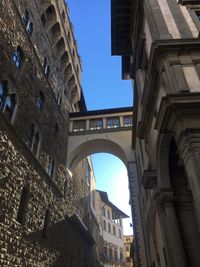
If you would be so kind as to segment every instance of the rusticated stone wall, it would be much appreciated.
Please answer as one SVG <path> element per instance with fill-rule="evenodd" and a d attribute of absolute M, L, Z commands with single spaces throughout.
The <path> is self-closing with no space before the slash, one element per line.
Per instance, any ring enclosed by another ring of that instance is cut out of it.
<path fill-rule="evenodd" d="M 58 56 L 55 52 L 54 45 L 49 41 L 48 24 L 42 29 L 41 16 L 43 11 L 39 8 L 42 4 L 54 1 L 23 1 L 1 0 L 0 5 L 0 82 L 6 81 L 9 89 L 16 94 L 16 104 L 11 120 L 6 116 L 4 110 L 0 109 L 0 266 L 23 266 L 46 267 L 51 266 L 64 267 L 95 266 L 96 262 L 91 252 L 95 242 L 89 232 L 85 229 L 80 219 L 76 214 L 77 208 L 80 198 L 85 196 L 80 184 L 75 182 L 81 175 L 83 169 L 79 170 L 72 178 L 66 167 L 68 139 L 68 112 L 76 109 L 75 104 L 71 102 L 70 93 L 72 88 L 68 86 L 68 81 L 63 80 L 63 75 Z M 40 135 L 40 139 L 37 154 L 32 153 L 27 144 L 30 127 L 33 123 L 36 127 Z M 28 34 L 22 19 L 23 12 L 28 9 L 31 14 L 33 25 L 33 32 L 31 38 Z M 21 67 L 17 69 L 12 59 L 13 53 L 19 45 L 23 54 Z M 55 165 L 52 177 L 47 174 L 48 160 L 51 156 L 54 160 Z M 51 72 L 47 78 L 44 74 L 43 67 L 44 57 L 48 58 Z M 70 60 L 74 70 L 81 67 L 78 61 L 77 50 L 75 50 L 74 63 L 72 56 Z M 40 91 L 44 96 L 44 104 L 42 110 L 38 109 L 37 102 Z M 67 17 L 64 1 L 60 0 L 55 2 L 57 15 L 61 5 Z M 72 38 L 71 50 L 74 48 L 74 39 Z M 75 82 L 79 83 L 77 74 Z M 58 15 L 58 22 L 62 21 Z"/>

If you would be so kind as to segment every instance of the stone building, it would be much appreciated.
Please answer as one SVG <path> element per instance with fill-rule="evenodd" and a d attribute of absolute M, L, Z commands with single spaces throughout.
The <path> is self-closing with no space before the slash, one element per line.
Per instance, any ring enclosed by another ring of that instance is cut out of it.
<path fill-rule="evenodd" d="M 124 245 L 125 253 L 124 251 L 125 257 L 125 265 L 123 266 L 128 267 L 134 267 L 133 262 L 133 242 L 134 238 L 133 235 L 124 235 Z"/>
<path fill-rule="evenodd" d="M 84 159 L 76 168 L 73 174 L 66 168 L 68 140 L 69 112 L 80 111 L 85 111 L 86 107 L 81 87 L 81 63 L 73 33 L 73 27 L 69 18 L 69 12 L 64 0 L 0 0 L 0 7 L 0 161 L 0 266 L 35 266 L 39 267 L 56 266 L 61 267 L 98 266 L 98 262 L 95 252 L 95 237 L 93 233 L 98 233 L 98 226 L 88 208 L 89 201 L 88 194 L 88 180 L 87 173 L 88 159 Z"/>
<path fill-rule="evenodd" d="M 161 267 L 172 266 L 186 266 L 195 267 L 200 266 L 200 256 L 199 252 L 200 242 L 200 119 L 200 41 L 199 37 L 200 27 L 200 0 L 112 0 L 112 54 L 122 56 L 122 74 L 124 79 L 132 79 L 134 87 L 134 100 L 135 114 L 133 134 L 133 145 L 137 166 L 137 178 L 130 180 L 130 188 L 133 218 L 135 218 L 134 223 L 135 244 L 134 253 L 136 266 L 157 266 Z"/>

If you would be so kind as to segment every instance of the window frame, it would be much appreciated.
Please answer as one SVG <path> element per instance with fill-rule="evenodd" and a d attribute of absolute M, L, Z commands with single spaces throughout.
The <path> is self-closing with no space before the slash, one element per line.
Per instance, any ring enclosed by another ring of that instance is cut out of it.
<path fill-rule="evenodd" d="M 133 119 L 131 115 L 126 115 L 128 116 L 123 116 L 123 126 L 127 128 L 128 127 L 132 127 L 133 123 Z M 131 120 L 131 122 L 126 122 L 125 120 L 130 118 Z"/>
<path fill-rule="evenodd" d="M 109 129 L 113 129 L 120 128 L 120 118 L 118 117 L 110 117 L 106 118 L 106 128 Z M 113 122 L 116 120 L 117 122 L 117 124 Z M 110 125 L 109 122 L 112 122 Z"/>
<path fill-rule="evenodd" d="M 27 32 L 30 38 L 32 36 L 33 30 L 33 21 L 32 23 L 30 12 L 27 10 L 26 9 L 23 15 L 22 14 L 22 19 Z"/>
<path fill-rule="evenodd" d="M 89 129 L 93 131 L 98 130 L 102 130 L 103 128 L 103 119 L 99 118 L 95 119 L 91 119 L 90 121 L 90 125 Z M 95 124 L 93 126 L 92 123 L 93 123 Z M 100 123 L 99 125 L 98 123 L 99 121 Z M 95 123 L 93 122 L 97 122 Z"/>
<path fill-rule="evenodd" d="M 76 120 L 74 121 L 73 122 L 73 132 L 81 132 L 86 131 L 86 121 L 84 120 Z M 75 125 L 80 123 L 81 125 L 81 123 L 84 124 L 84 128 L 83 126 L 81 127 L 79 127 L 75 128 Z"/>
<path fill-rule="evenodd" d="M 17 104 L 17 96 L 15 90 L 9 90 L 8 82 L 6 80 L 2 81 L 4 80 L 0 81 L 0 87 L 3 88 L 2 91 L 3 93 L 1 98 L 0 96 L 0 113 L 5 114 L 3 115 L 7 118 L 8 115 L 8 121 L 12 122 L 15 111 Z M 10 99 L 10 101 L 11 105 L 8 104 L 8 100 Z"/>
<path fill-rule="evenodd" d="M 21 69 L 21 68 L 23 64 L 23 52 L 21 48 L 22 47 L 17 46 L 17 47 L 12 54 L 12 60 L 15 66 L 18 70 Z"/>

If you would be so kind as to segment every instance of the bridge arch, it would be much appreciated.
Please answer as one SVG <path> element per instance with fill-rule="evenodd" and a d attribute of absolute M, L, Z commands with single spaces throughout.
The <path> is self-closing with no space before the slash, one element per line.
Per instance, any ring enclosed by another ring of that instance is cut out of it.
<path fill-rule="evenodd" d="M 119 158 L 128 168 L 128 163 L 133 161 L 134 153 L 132 149 L 132 121 L 133 111 L 131 107 L 127 107 L 125 108 L 107 109 L 103 110 L 93 111 L 89 111 L 74 113 L 70 113 L 70 118 L 69 139 L 68 146 L 67 167 L 73 172 L 78 163 L 83 159 L 90 155 L 103 152 L 112 154 Z"/>
<path fill-rule="evenodd" d="M 97 138 L 95 139 L 88 140 L 80 144 L 72 151 L 70 156 L 69 159 L 69 169 L 73 171 L 79 162 L 86 157 L 93 154 L 98 153 L 105 152 L 103 153 L 108 153 L 112 154 L 120 159 L 125 165 L 127 168 L 127 157 L 125 152 L 121 146 L 115 142 L 111 141 L 112 140 L 104 139 Z"/>

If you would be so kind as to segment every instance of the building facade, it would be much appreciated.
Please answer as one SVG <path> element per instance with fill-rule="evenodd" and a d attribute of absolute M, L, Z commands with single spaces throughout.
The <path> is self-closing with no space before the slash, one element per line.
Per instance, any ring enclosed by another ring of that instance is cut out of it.
<path fill-rule="evenodd" d="M 73 27 L 70 21 L 68 9 L 64 0 L 35 0 L 31 1 L 21 0 L 2 0 L 0 4 L 0 156 L 0 248 L 0 266 L 35 266 L 39 267 L 56 266 L 62 267 L 99 266 L 95 251 L 95 237 L 92 233 L 98 233 L 98 226 L 89 208 L 90 202 L 88 196 L 88 159 L 84 160 L 78 165 L 73 174 L 66 168 L 67 156 L 69 121 L 69 112 L 86 110 L 84 99 L 81 87 L 81 64 L 73 31 Z"/>
<path fill-rule="evenodd" d="M 122 69 L 123 79 L 133 79 L 135 114 L 133 136 L 133 147 L 135 151 L 137 167 L 137 178 L 130 180 L 130 188 L 134 230 L 135 237 L 134 244 L 134 254 L 135 266 L 157 266 L 161 267 L 174 266 L 188 266 L 195 267 L 200 266 L 200 257 L 199 253 L 200 241 L 200 197 L 199 193 L 200 187 L 200 103 L 200 42 L 199 38 L 200 26 L 200 1 L 196 0 L 123 0 L 112 0 L 112 54 L 122 56 Z"/>
<path fill-rule="evenodd" d="M 101 262 L 104 267 L 120 267 L 124 266 L 124 246 L 123 233 L 123 229 L 122 218 L 127 218 L 129 217 L 125 214 L 111 202 L 109 201 L 107 193 L 99 190 L 94 190 L 95 206 L 95 211 L 96 217 L 100 227 L 100 233 L 102 237 L 103 241 L 103 250 L 101 254 Z"/>
<path fill-rule="evenodd" d="M 123 266 L 128 267 L 134 267 L 133 260 L 133 237 L 134 239 L 133 235 L 124 235 L 124 239 L 125 255 L 125 265 Z"/>

